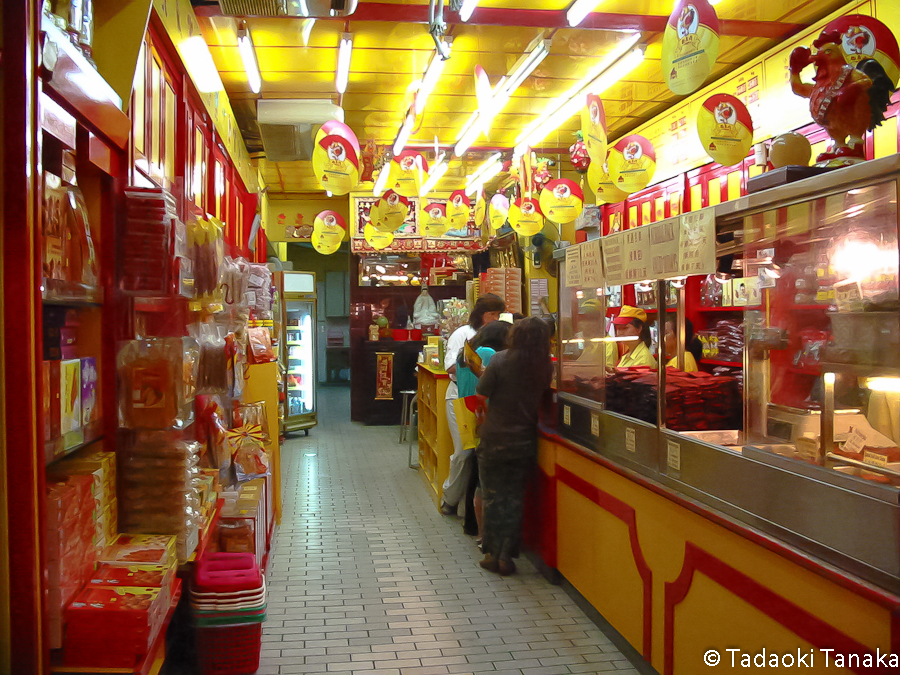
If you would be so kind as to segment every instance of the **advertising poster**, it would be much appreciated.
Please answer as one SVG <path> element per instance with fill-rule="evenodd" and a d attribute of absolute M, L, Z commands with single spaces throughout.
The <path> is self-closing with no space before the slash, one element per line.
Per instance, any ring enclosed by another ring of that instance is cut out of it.
<path fill-rule="evenodd" d="M 724 166 L 732 166 L 744 160 L 749 153 L 753 143 L 753 123 L 747 107 L 736 97 L 723 93 L 710 96 L 701 106 L 697 118 L 697 129 L 705 151 L 716 162 Z"/>
<path fill-rule="evenodd" d="M 523 198 L 515 201 L 510 208 L 508 217 L 511 226 L 517 233 L 526 236 L 533 236 L 543 229 L 544 220 L 539 201 L 534 198 Z"/>
<path fill-rule="evenodd" d="M 718 55 L 719 45 L 719 23 L 715 10 L 706 0 L 678 0 L 666 26 L 663 40 L 661 64 L 663 78 L 670 90 L 679 95 L 686 95 L 692 93 L 701 87 L 712 72 Z"/>
<path fill-rule="evenodd" d="M 579 185 L 570 179 L 556 179 L 548 182 L 540 194 L 539 201 L 541 209 L 548 220 L 558 224 L 564 224 L 576 221 L 584 209 L 584 198 L 583 193 Z"/>
<path fill-rule="evenodd" d="M 586 94 L 586 104 L 581 113 L 581 127 L 584 143 L 592 164 L 597 163 L 603 164 L 606 160 L 608 138 L 606 117 L 602 101 L 598 95 L 592 94 Z"/>
<path fill-rule="evenodd" d="M 654 175 L 656 164 L 656 152 L 649 140 L 640 135 L 633 134 L 620 139 L 610 151 L 608 161 L 608 167 L 609 175 L 616 188 L 628 194 L 636 192 L 649 185 Z"/>

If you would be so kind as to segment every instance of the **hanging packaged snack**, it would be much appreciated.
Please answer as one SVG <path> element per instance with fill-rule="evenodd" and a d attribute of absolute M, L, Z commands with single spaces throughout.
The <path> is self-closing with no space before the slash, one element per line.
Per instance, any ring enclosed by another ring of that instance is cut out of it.
<path fill-rule="evenodd" d="M 253 297 L 248 296 L 250 306 L 252 313 L 252 318 L 259 320 L 269 320 L 273 318 L 272 311 L 273 307 L 272 274 L 266 264 L 249 263 L 248 293 Z"/>
<path fill-rule="evenodd" d="M 264 447 L 263 433 L 259 425 L 252 425 L 244 424 L 229 431 L 227 435 L 233 451 L 232 459 L 238 483 L 269 474 L 269 459 Z"/>
<path fill-rule="evenodd" d="M 192 263 L 194 279 L 194 293 L 201 306 L 211 312 L 221 311 L 224 303 L 224 292 L 220 286 L 224 267 L 224 225 L 214 217 L 209 220 L 195 220 L 190 223 L 187 230 L 187 249 Z"/>
<path fill-rule="evenodd" d="M 264 443 L 270 443 L 270 438 L 266 405 L 264 401 L 241 403 L 235 406 L 234 417 L 234 426 L 254 426 L 259 427 L 261 434 L 261 438 Z"/>
<path fill-rule="evenodd" d="M 187 257 L 187 235 L 185 226 L 177 219 L 175 198 L 167 191 L 156 188 L 131 188 L 126 191 L 126 212 L 127 218 L 121 256 L 120 276 L 122 289 L 130 293 L 140 295 L 166 295 L 174 293 L 187 297 L 193 295 L 192 263 Z"/>
<path fill-rule="evenodd" d="M 226 394 L 229 390 L 229 359 L 226 340 L 222 333 L 223 329 L 219 325 L 212 323 L 202 323 L 189 326 L 189 331 L 199 346 L 199 354 L 196 385 L 196 394 Z"/>
<path fill-rule="evenodd" d="M 247 332 L 249 341 L 249 352 L 250 362 L 256 364 L 272 362 L 276 360 L 273 348 L 269 329 L 264 327 L 249 328 Z"/>
<path fill-rule="evenodd" d="M 122 342 L 117 359 L 120 387 L 120 418 L 122 425 L 131 428 L 160 429 L 185 426 L 192 420 L 192 406 L 197 378 L 198 344 L 193 338 L 146 338 Z"/>

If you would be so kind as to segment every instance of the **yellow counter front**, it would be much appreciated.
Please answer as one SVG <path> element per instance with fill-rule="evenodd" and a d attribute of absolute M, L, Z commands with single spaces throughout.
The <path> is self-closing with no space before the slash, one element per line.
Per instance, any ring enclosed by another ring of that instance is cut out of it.
<path fill-rule="evenodd" d="M 442 486 L 449 472 L 449 459 L 453 452 L 453 446 L 447 423 L 445 399 L 447 389 L 450 383 L 449 375 L 441 369 L 420 363 L 418 363 L 418 386 L 417 395 L 419 458 L 419 471 L 430 488 L 429 493 L 435 504 L 439 509 L 442 496 Z"/>
<path fill-rule="evenodd" d="M 771 667 L 772 654 L 777 654 L 785 671 L 791 656 L 809 673 L 900 673 L 900 599 L 795 549 L 777 539 L 754 530 L 558 436 L 544 432 L 540 441 L 540 478 L 536 497 L 546 509 L 555 510 L 555 518 L 542 518 L 544 531 L 530 539 L 545 542 L 539 549 L 545 563 L 557 569 L 661 675 L 694 675 L 705 672 L 746 671 L 746 659 L 760 663 L 765 649 L 765 666 Z M 703 659 L 716 660 L 715 649 L 720 665 L 711 668 Z M 844 654 L 843 669 L 835 664 L 840 653 Z"/>

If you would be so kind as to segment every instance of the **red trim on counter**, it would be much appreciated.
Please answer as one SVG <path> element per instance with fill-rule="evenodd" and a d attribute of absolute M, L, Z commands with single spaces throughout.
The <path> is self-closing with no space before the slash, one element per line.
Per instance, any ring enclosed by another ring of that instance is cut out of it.
<path fill-rule="evenodd" d="M 874 654 L 869 648 L 797 605 L 690 542 L 686 542 L 684 563 L 679 577 L 675 581 L 665 583 L 664 612 L 664 675 L 672 675 L 674 671 L 674 608 L 688 596 L 696 572 L 704 575 L 816 648 L 835 650 L 830 659 L 836 654 L 865 656 Z M 854 673 L 889 673 L 889 668 L 867 668 L 859 666 L 847 668 Z M 816 656 L 820 662 L 826 656 L 819 652 Z"/>
<path fill-rule="evenodd" d="M 641 549 L 636 526 L 636 512 L 634 508 L 557 464 L 556 477 L 558 481 L 574 490 L 625 523 L 628 528 L 632 554 L 643 583 L 643 657 L 649 662 L 651 658 L 652 636 L 652 571 L 646 562 Z"/>
<path fill-rule="evenodd" d="M 540 432 L 544 438 L 565 447 L 575 453 L 611 471 L 756 544 L 793 562 L 860 596 L 893 612 L 900 612 L 900 597 L 893 595 L 855 577 L 823 563 L 774 538 L 735 521 L 681 495 L 674 491 L 590 451 L 554 433 L 542 428 Z"/>

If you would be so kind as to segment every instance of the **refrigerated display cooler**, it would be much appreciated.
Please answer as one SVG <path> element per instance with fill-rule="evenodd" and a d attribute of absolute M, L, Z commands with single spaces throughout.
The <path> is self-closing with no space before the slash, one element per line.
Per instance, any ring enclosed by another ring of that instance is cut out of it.
<path fill-rule="evenodd" d="M 286 393 L 284 404 L 284 427 L 286 432 L 303 430 L 307 436 L 309 429 L 317 424 L 316 383 L 316 355 L 315 336 L 317 303 L 315 274 L 311 272 L 282 272 L 279 286 L 284 330 L 281 355 L 284 377 L 284 389 Z"/>

